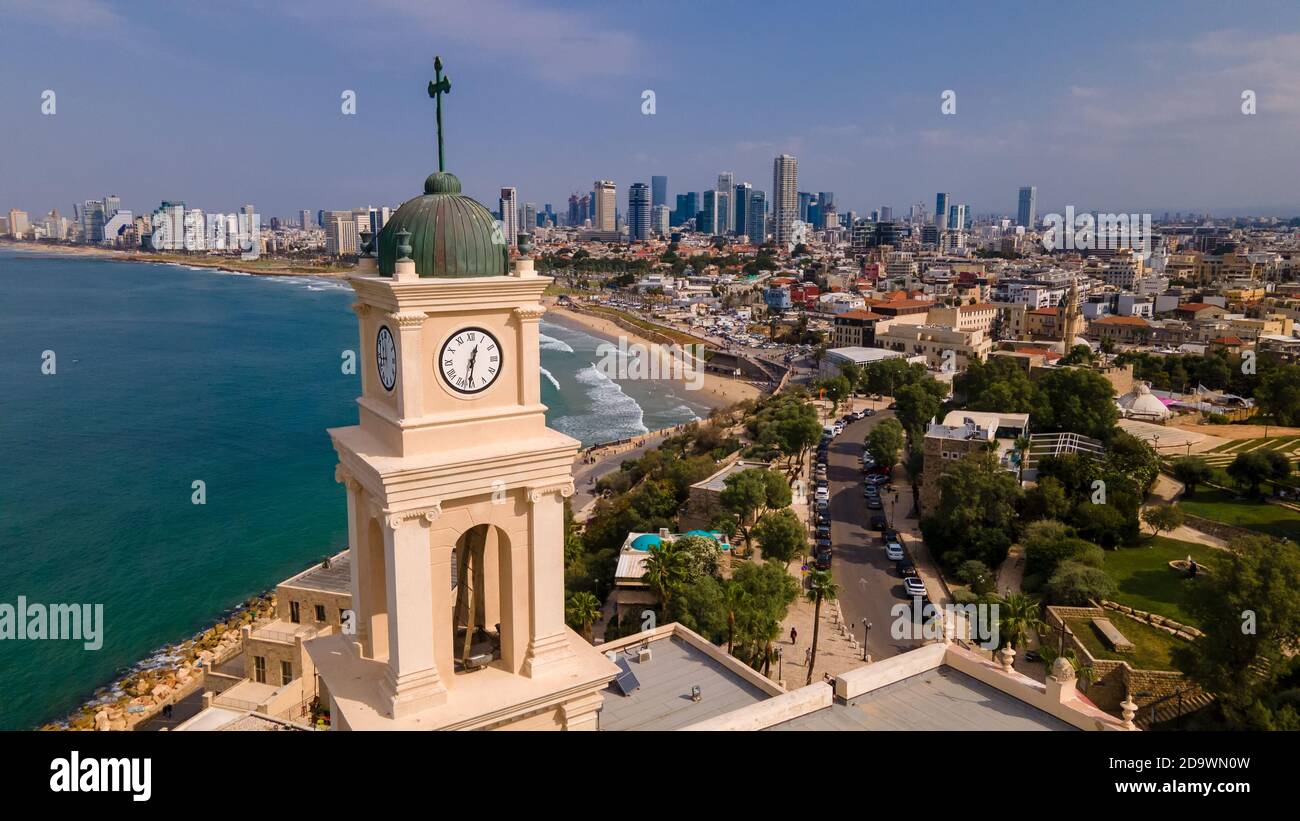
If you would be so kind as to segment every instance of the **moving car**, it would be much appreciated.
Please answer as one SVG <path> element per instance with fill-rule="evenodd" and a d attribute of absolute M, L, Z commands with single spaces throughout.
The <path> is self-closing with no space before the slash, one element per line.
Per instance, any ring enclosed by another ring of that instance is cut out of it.
<path fill-rule="evenodd" d="M 910 596 L 915 596 L 926 597 L 926 591 L 924 583 L 916 576 L 906 576 L 903 581 L 904 590 Z"/>

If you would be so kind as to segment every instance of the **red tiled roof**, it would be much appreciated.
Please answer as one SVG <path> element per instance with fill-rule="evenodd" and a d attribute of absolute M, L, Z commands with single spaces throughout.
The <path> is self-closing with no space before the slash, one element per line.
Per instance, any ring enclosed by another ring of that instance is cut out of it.
<path fill-rule="evenodd" d="M 1058 309 L 1054 307 L 1049 307 L 1045 308 L 1041 308 L 1029 311 L 1030 314 L 1041 315 L 1049 315 L 1054 316 L 1058 314 Z"/>
<path fill-rule="evenodd" d="M 868 320 L 882 320 L 888 317 L 867 311 L 854 309 L 842 313 L 837 316 L 845 318 Z"/>
<path fill-rule="evenodd" d="M 1239 346 L 1244 343 L 1241 339 L 1235 336 L 1222 336 L 1224 337 L 1219 337 L 1212 340 L 1212 344 L 1231 345 Z"/>
<path fill-rule="evenodd" d="M 1203 303 L 1188 302 L 1178 305 L 1176 309 L 1178 311 L 1197 312 L 1208 309 L 1217 308 L 1219 306 Z"/>

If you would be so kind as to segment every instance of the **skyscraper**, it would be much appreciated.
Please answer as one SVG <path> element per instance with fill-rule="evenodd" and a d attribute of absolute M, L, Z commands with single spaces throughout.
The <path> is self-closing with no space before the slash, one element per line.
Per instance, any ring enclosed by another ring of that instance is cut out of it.
<path fill-rule="evenodd" d="M 1019 189 L 1017 225 L 1032 229 L 1036 221 L 1036 186 L 1024 186 Z"/>
<path fill-rule="evenodd" d="M 721 172 L 718 176 L 717 184 L 718 200 L 718 222 L 716 234 L 724 235 L 732 232 L 734 217 L 734 174 L 730 172 Z"/>
<path fill-rule="evenodd" d="M 665 205 L 658 205 L 651 208 L 651 232 L 667 236 L 670 230 L 670 209 Z"/>
<path fill-rule="evenodd" d="M 967 229 L 968 215 L 968 206 L 964 204 L 954 204 L 949 207 L 947 225 L 947 229 L 953 231 L 963 231 Z"/>
<path fill-rule="evenodd" d="M 312 214 L 309 210 L 300 210 L 300 223 L 302 229 L 306 230 L 314 226 L 314 222 Z"/>
<path fill-rule="evenodd" d="M 803 222 L 808 223 L 813 223 L 814 212 L 816 201 L 814 195 L 810 192 L 798 192 L 798 219 Z"/>
<path fill-rule="evenodd" d="M 538 213 L 536 203 L 528 202 L 523 205 L 523 218 L 521 222 L 521 230 L 530 234 L 535 234 L 538 223 Z"/>
<path fill-rule="evenodd" d="M 777 245 L 787 244 L 791 237 L 791 227 L 797 216 L 798 210 L 797 169 L 797 160 L 793 155 L 783 154 L 774 159 L 773 168 L 773 194 L 772 198 L 773 220 L 773 232 Z"/>
<path fill-rule="evenodd" d="M 652 206 L 667 205 L 668 199 L 667 188 L 668 184 L 668 180 L 667 176 L 659 175 L 651 177 L 652 199 Z"/>
<path fill-rule="evenodd" d="M 699 221 L 696 226 L 697 231 L 715 236 L 720 234 L 719 193 L 715 190 L 704 190 L 703 195 L 703 203 L 700 213 Z"/>
<path fill-rule="evenodd" d="M 760 190 L 752 190 L 749 195 L 750 201 L 747 211 L 748 220 L 745 229 L 751 243 L 762 244 L 766 239 L 766 200 L 765 193 Z"/>
<path fill-rule="evenodd" d="M 513 187 L 503 187 L 500 192 L 499 205 L 500 217 L 503 235 L 509 247 L 517 247 L 517 236 L 519 232 L 518 211 L 517 190 Z"/>
<path fill-rule="evenodd" d="M 651 224 L 650 214 L 651 204 L 651 190 L 645 183 L 638 182 L 631 185 L 629 189 L 628 200 L 628 224 L 630 241 L 645 241 L 650 238 Z"/>
<path fill-rule="evenodd" d="M 609 180 L 597 180 L 594 184 L 594 211 L 593 226 L 594 230 L 611 232 L 617 230 L 616 215 L 616 187 L 614 182 Z"/>
<path fill-rule="evenodd" d="M 579 215 L 579 198 L 576 192 L 571 194 L 568 200 L 568 213 L 567 224 L 571 227 L 581 225 L 581 219 Z"/>
<path fill-rule="evenodd" d="M 946 229 L 948 225 L 949 207 L 950 193 L 941 192 L 936 195 L 935 218 L 935 225 L 941 231 Z"/>
<path fill-rule="evenodd" d="M 738 235 L 744 235 L 749 224 L 748 214 L 751 203 L 752 184 L 747 182 L 735 185 L 733 196 L 733 216 L 731 221 L 732 233 Z"/>

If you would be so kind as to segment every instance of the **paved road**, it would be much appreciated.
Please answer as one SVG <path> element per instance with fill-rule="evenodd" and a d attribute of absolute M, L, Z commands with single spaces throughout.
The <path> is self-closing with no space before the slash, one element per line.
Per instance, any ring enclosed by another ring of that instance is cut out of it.
<path fill-rule="evenodd" d="M 892 411 L 881 411 L 874 416 L 850 424 L 829 448 L 827 477 L 831 495 L 832 538 L 833 550 L 832 573 L 840 588 L 841 609 L 847 622 L 854 625 L 857 638 L 862 640 L 864 619 L 872 624 L 867 648 L 874 659 L 890 657 L 914 648 L 920 643 L 910 640 L 895 640 L 890 636 L 891 606 L 906 602 L 901 576 L 886 557 L 879 531 L 868 529 L 869 516 L 862 493 L 861 453 L 863 441 L 871 429 L 882 420 L 893 416 Z M 895 511 L 899 516 L 905 514 L 911 503 L 909 490 L 897 485 L 898 499 Z M 882 491 L 885 512 L 889 513 L 892 492 Z"/>
<path fill-rule="evenodd" d="M 577 513 L 594 499 L 594 482 L 606 475 L 618 471 L 624 461 L 637 458 L 660 445 L 668 434 L 664 432 L 643 435 L 644 444 L 636 447 L 600 457 L 592 464 L 584 463 L 580 458 L 574 462 L 573 470 L 575 493 L 571 500 L 572 510 Z"/>

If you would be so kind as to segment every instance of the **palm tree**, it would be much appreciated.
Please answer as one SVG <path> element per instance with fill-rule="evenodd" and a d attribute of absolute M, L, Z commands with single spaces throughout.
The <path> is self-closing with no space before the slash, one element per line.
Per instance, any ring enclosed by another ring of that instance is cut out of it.
<path fill-rule="evenodd" d="M 809 587 L 805 594 L 807 599 L 815 603 L 815 608 L 813 636 L 806 684 L 811 684 L 816 660 L 820 621 L 820 608 L 824 600 L 834 600 L 838 597 L 839 587 L 834 581 L 830 572 L 814 569 L 809 572 Z"/>
<path fill-rule="evenodd" d="M 1018 455 L 1018 480 L 1023 484 L 1023 477 L 1024 465 L 1030 445 L 1030 440 L 1028 436 L 1023 434 L 1015 439 L 1014 446 Z"/>
<path fill-rule="evenodd" d="M 661 543 L 650 547 L 644 564 L 645 572 L 645 581 L 660 599 L 666 612 L 672 595 L 682 586 L 686 578 L 686 565 L 683 554 L 671 543 L 666 545 Z"/>
<path fill-rule="evenodd" d="M 1040 616 L 1040 606 L 1038 601 L 1027 594 L 1020 592 L 1008 592 L 1000 603 L 1000 611 L 999 629 L 1003 643 L 1017 649 L 1026 642 L 1030 633 L 1041 630 L 1046 627 Z"/>
<path fill-rule="evenodd" d="M 582 635 L 589 643 L 593 643 L 592 626 L 601 617 L 601 603 L 591 592 L 581 591 L 572 595 L 569 600 L 566 615 L 570 624 L 579 628 Z"/>
<path fill-rule="evenodd" d="M 738 615 L 747 604 L 748 594 L 740 585 L 730 581 L 725 584 L 724 591 L 724 604 L 727 620 L 727 653 L 732 655 L 734 644 Z"/>

